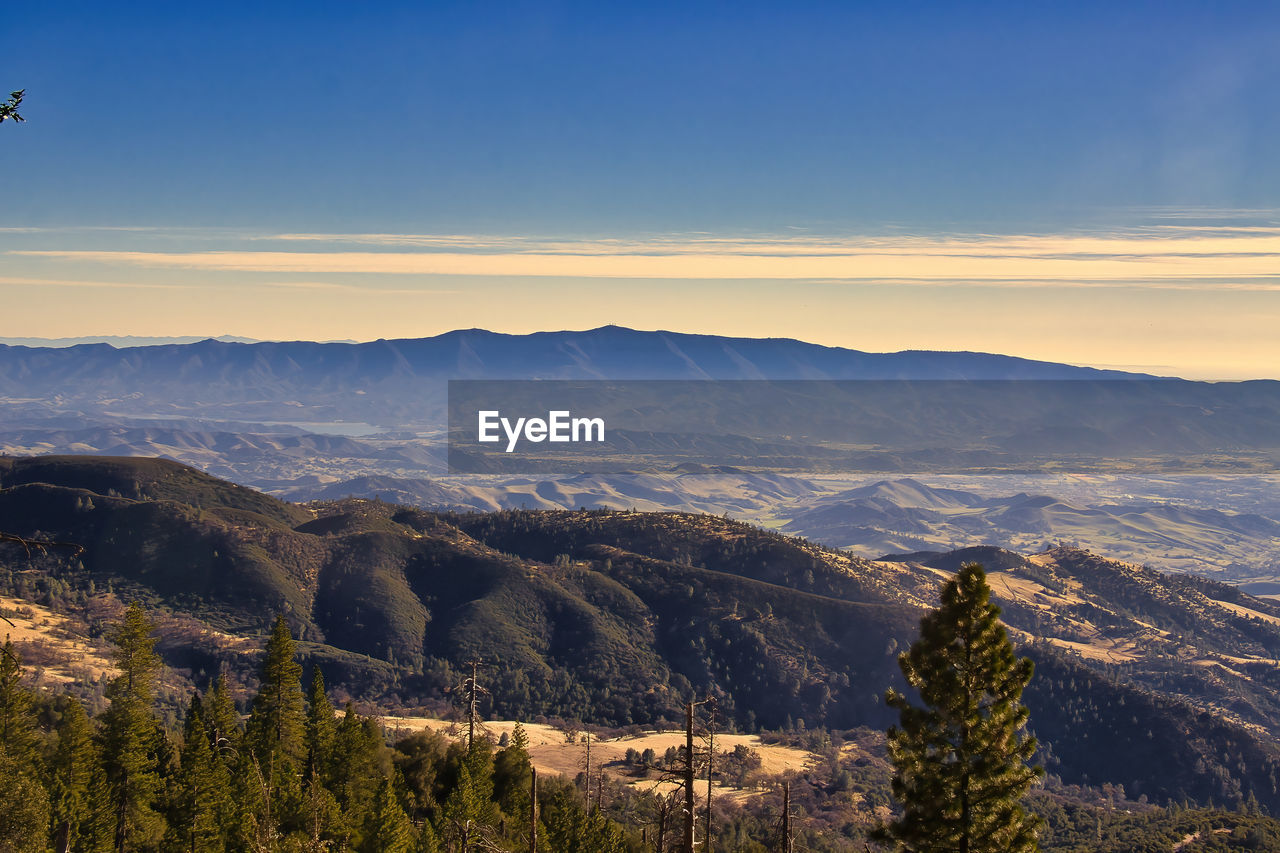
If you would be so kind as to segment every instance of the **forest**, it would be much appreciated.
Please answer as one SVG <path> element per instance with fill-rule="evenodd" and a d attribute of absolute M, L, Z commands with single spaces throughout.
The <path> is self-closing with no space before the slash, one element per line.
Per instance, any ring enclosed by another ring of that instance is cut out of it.
<path fill-rule="evenodd" d="M 260 656 L 256 690 L 239 696 L 225 672 L 188 697 L 179 716 L 156 693 L 163 664 L 155 651 L 157 626 L 143 607 L 133 604 L 110 633 L 117 673 L 106 685 L 102 712 L 91 716 L 76 692 L 33 691 L 15 645 L 6 640 L 0 661 L 0 850 L 15 853 L 126 851 L 353 851 L 381 853 L 550 850 L 577 853 L 680 850 L 680 792 L 640 794 L 587 763 L 576 777 L 534 774 L 522 725 L 496 741 L 481 730 L 455 738 L 429 729 L 399 736 L 350 704 L 336 711 L 319 665 L 305 673 L 286 619 L 279 616 Z M 864 851 L 875 822 L 867 813 L 889 814 L 889 765 L 864 756 L 884 753 L 880 735 L 867 729 L 840 732 L 794 724 L 765 738 L 806 747 L 817 759 L 807 770 L 770 781 L 749 804 L 716 803 L 712 816 L 698 807 L 699 840 L 705 824 L 714 851 Z M 1160 807 L 1127 797 L 1122 786 L 1072 787 L 1051 776 L 1027 798 L 1028 810 L 1044 820 L 1039 848 L 1045 851 L 1165 851 L 1192 838 L 1194 851 L 1273 850 L 1280 846 L 1280 827 L 1252 798 L 1243 809 L 1229 811 L 1185 803 Z M 678 779 L 687 771 L 708 772 L 701 737 L 690 768 L 683 747 L 661 756 L 628 752 L 627 771 Z M 759 766 L 759 758 L 740 748 L 716 755 L 716 780 L 739 784 Z M 467 700 L 486 692 L 478 681 L 462 680 L 463 720 Z"/>

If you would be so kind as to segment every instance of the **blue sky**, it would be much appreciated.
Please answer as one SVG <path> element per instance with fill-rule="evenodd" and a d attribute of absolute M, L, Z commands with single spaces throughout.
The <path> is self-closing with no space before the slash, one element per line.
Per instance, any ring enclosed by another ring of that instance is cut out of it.
<path fill-rule="evenodd" d="M 7 166 L 0 230 L 0 290 L 32 311 L 2 320 L 0 335 L 195 334 L 341 338 L 417 335 L 476 325 L 512 331 L 617 323 L 734 334 L 791 336 L 865 349 L 985 349 L 1073 362 L 1162 366 L 1214 376 L 1277 375 L 1280 272 L 1280 249 L 1280 6 L 1265 3 L 949 4 L 384 4 L 208 5 L 34 4 L 7 12 L 0 88 L 27 88 L 26 125 L 0 125 L 0 152 Z M 1028 323 L 1050 314 L 1074 325 L 1073 335 L 1028 331 Z M 251 253 L 242 263 L 210 265 L 210 253 Z M 866 263 L 867 246 L 907 261 Z M 609 264 L 548 262 L 604 254 Z M 1003 258 L 996 266 L 973 264 L 971 255 Z M 1205 234 L 1246 243 L 1204 243 Z M 738 264 L 743 255 L 779 263 Z"/>

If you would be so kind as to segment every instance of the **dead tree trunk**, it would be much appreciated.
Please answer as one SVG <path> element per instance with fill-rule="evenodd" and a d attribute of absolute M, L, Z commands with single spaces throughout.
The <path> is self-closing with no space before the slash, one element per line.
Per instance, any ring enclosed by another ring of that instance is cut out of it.
<path fill-rule="evenodd" d="M 713 779 L 715 716 L 715 704 L 713 699 L 709 699 L 708 728 L 708 753 L 706 810 L 704 834 L 704 850 L 710 851 L 711 847 Z"/>
<path fill-rule="evenodd" d="M 530 853 L 537 853 L 538 806 L 537 803 L 537 773 L 536 768 L 531 768 L 531 780 L 530 827 Z"/>
<path fill-rule="evenodd" d="M 684 786 L 685 790 L 684 839 L 684 853 L 694 853 L 695 843 L 695 795 L 693 725 L 694 703 L 688 702 L 686 708 L 686 760 Z"/>
<path fill-rule="evenodd" d="M 588 815 L 591 809 L 591 734 L 588 730 L 585 734 L 586 742 L 585 792 L 585 809 Z"/>
<path fill-rule="evenodd" d="M 468 751 L 473 747 L 477 718 L 478 682 L 478 671 L 479 661 L 473 660 L 469 662 L 471 667 L 471 675 L 467 690 L 468 696 Z"/>
<path fill-rule="evenodd" d="M 783 807 L 780 849 L 781 853 L 792 853 L 793 849 L 792 840 L 792 832 L 790 820 L 790 809 L 789 786 L 789 782 L 783 782 Z"/>

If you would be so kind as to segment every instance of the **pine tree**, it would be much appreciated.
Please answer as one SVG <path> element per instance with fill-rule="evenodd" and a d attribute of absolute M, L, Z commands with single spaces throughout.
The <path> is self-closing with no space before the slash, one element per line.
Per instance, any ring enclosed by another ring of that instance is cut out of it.
<path fill-rule="evenodd" d="M 37 777 L 36 764 L 38 756 L 32 695 L 21 683 L 23 670 L 13 643 L 7 638 L 0 652 L 0 851 L 43 851 L 50 811 L 48 792 Z"/>
<path fill-rule="evenodd" d="M 0 756 L 5 756 L 19 765 L 29 765 L 35 760 L 37 741 L 33 708 L 33 698 L 30 692 L 21 682 L 24 673 L 19 655 L 10 639 L 6 636 L 6 641 L 0 649 Z"/>
<path fill-rule="evenodd" d="M 494 759 L 491 741 L 486 737 L 476 737 L 470 744 L 463 759 L 470 776 L 471 784 L 477 806 L 476 818 L 484 824 L 495 824 L 498 818 L 497 805 L 494 801 Z"/>
<path fill-rule="evenodd" d="M 395 786 L 390 778 L 385 778 L 380 786 L 371 812 L 366 822 L 362 847 L 365 853 L 409 853 L 413 846 L 414 839 L 411 825 L 396 795 Z"/>
<path fill-rule="evenodd" d="M 565 788 L 551 797 L 543 813 L 546 841 L 549 849 L 561 853 L 624 853 L 627 849 L 625 836 L 617 824 L 609 820 L 597 811 L 589 815 L 571 788 Z"/>
<path fill-rule="evenodd" d="M 1030 659 L 1017 659 L 1005 629 L 998 623 L 999 608 L 992 603 L 982 566 L 968 563 L 943 588 L 940 607 L 922 619 L 920 639 L 898 660 L 908 684 L 918 691 L 925 707 L 915 707 L 898 691 L 889 690 L 887 703 L 900 712 L 900 724 L 888 732 L 888 752 L 895 769 L 891 788 L 904 813 L 880 832 L 881 839 L 898 842 L 899 849 L 913 853 L 1029 853 L 1036 850 L 1039 820 L 1025 811 L 1019 802 L 1043 770 L 1026 766 L 1036 748 L 1035 738 L 1022 734 L 1029 713 L 1020 703 L 1021 692 L 1033 674 Z"/>
<path fill-rule="evenodd" d="M 116 647 L 115 661 L 120 673 L 108 686 L 106 693 L 111 705 L 104 716 L 103 749 L 108 794 L 113 815 L 113 847 L 117 852 L 146 846 L 164 835 L 164 821 L 153 808 L 161 788 L 156 751 L 157 722 L 151 706 L 154 681 L 160 662 L 154 651 L 155 639 L 151 636 L 155 626 L 141 607 L 135 603 L 129 607 L 123 621 L 111 638 Z"/>
<path fill-rule="evenodd" d="M 5 101 L 0 103 L 0 123 L 8 119 L 10 119 L 18 123 L 25 122 L 25 118 L 21 116 L 18 112 L 25 94 L 25 89 L 11 92 L 9 98 Z"/>
<path fill-rule="evenodd" d="M 333 706 L 328 698 L 321 668 L 316 665 L 309 693 L 306 728 L 307 766 L 307 779 L 328 784 L 331 772 L 337 725 Z"/>
<path fill-rule="evenodd" d="M 54 849 L 60 853 L 72 850 L 97 849 L 92 841 L 95 828 L 90 817 L 101 808 L 94 802 L 100 798 L 100 790 L 91 784 L 96 771 L 100 773 L 100 760 L 93 738 L 92 728 L 82 704 L 76 698 L 69 698 L 58 725 L 56 746 L 50 764 L 50 785 Z"/>
<path fill-rule="evenodd" d="M 326 850 L 334 846 L 334 841 L 343 837 L 345 829 L 341 807 L 332 793 L 313 777 L 305 782 L 303 792 L 302 814 L 303 818 L 303 832 L 306 838 L 306 850 Z"/>
<path fill-rule="evenodd" d="M 0 851 L 7 853 L 46 853 L 50 807 L 48 793 L 29 766 L 22 765 L 6 754 L 0 754 Z"/>
<path fill-rule="evenodd" d="M 348 835 L 357 834 L 363 827 L 377 794 L 377 788 L 387 769 L 389 757 L 380 726 L 370 718 L 360 717 L 349 703 L 345 713 L 337 727 L 334 743 L 331 786 L 330 790 L 341 807 Z"/>
<path fill-rule="evenodd" d="M 267 646 L 261 673 L 259 692 L 255 698 L 247 727 L 246 736 L 250 747 L 263 765 L 270 764 L 273 757 L 290 761 L 294 767 L 301 768 L 305 759 L 304 726 L 305 714 L 301 684 L 302 668 L 295 660 L 295 645 L 287 622 L 283 616 L 278 616 Z"/>
<path fill-rule="evenodd" d="M 216 853 L 226 848 L 222 824 L 231 811 L 227 793 L 230 778 L 221 760 L 214 754 L 199 694 L 193 696 L 186 717 L 176 800 L 171 829 L 180 849 L 194 853 Z"/>
<path fill-rule="evenodd" d="M 254 700 L 243 740 L 251 766 L 242 768 L 241 782 L 249 787 L 245 802 L 253 804 L 249 820 L 257 838 L 275 839 L 287 835 L 290 829 L 305 830 L 306 812 L 301 775 L 305 761 L 305 714 L 301 684 L 302 668 L 295 659 L 295 645 L 287 622 L 283 616 L 278 616 L 267 644 L 260 676 L 259 690 Z"/>
<path fill-rule="evenodd" d="M 238 713 L 231 695 L 225 672 L 222 672 L 214 683 L 208 695 L 208 701 L 205 705 L 205 720 L 209 735 L 211 748 L 230 772 L 234 772 L 243 734 Z"/>
<path fill-rule="evenodd" d="M 467 851 L 478 832 L 482 805 L 466 763 L 463 763 L 459 770 L 456 784 L 446 799 L 443 808 L 443 818 L 448 838 L 454 841 L 462 851 Z"/>
<path fill-rule="evenodd" d="M 308 696 L 305 734 L 306 760 L 303 807 L 306 833 L 313 848 L 317 849 L 333 837 L 345 835 L 341 807 L 330 790 L 333 780 L 334 754 L 337 731 L 334 709 L 327 695 L 321 667 L 315 666 Z"/>
<path fill-rule="evenodd" d="M 514 729 L 508 746 L 497 753 L 494 758 L 493 778 L 494 782 L 494 796 L 504 814 L 514 819 L 520 833 L 525 834 L 523 817 L 528 814 L 530 806 L 530 777 L 531 761 L 528 749 L 528 738 L 521 724 L 517 723 Z"/>
<path fill-rule="evenodd" d="M 417 840 L 413 848 L 413 853 L 440 853 L 440 846 L 439 839 L 430 821 L 424 820 L 418 834 Z"/>
<path fill-rule="evenodd" d="M 274 799 L 270 786 L 270 781 L 257 759 L 246 749 L 238 755 L 232 778 L 232 788 L 235 817 L 233 824 L 232 848 L 237 850 L 264 851 L 277 849 L 280 835 Z"/>

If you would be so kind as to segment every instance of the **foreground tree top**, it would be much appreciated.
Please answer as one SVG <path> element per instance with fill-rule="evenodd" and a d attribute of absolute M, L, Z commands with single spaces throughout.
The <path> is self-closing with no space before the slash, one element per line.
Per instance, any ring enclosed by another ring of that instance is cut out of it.
<path fill-rule="evenodd" d="M 1024 853 L 1037 850 L 1039 819 L 1026 812 L 1019 802 L 1043 771 L 1027 765 L 1036 749 L 1036 740 L 1023 732 L 1029 716 L 1019 697 L 1032 675 L 1032 662 L 1015 654 L 980 564 L 967 564 L 942 589 L 941 605 L 922 619 L 920 638 L 898 660 L 907 682 L 919 695 L 924 707 L 913 705 L 906 696 L 890 689 L 886 701 L 900 713 L 900 723 L 888 732 L 889 755 L 895 768 L 891 791 L 903 810 L 900 817 L 882 829 L 881 838 L 910 853 Z"/>
<path fill-rule="evenodd" d="M 25 119 L 17 111 L 24 97 L 25 90 L 18 90 L 11 93 L 9 99 L 5 102 L 0 104 L 0 124 L 7 119 L 11 119 L 16 122 L 25 122 Z"/>

